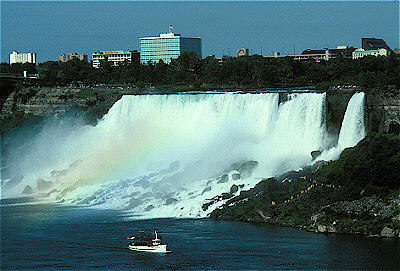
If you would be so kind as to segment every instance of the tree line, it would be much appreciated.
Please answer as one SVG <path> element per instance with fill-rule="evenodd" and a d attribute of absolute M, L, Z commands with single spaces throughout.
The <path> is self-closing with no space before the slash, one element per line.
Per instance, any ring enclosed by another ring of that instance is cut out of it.
<path fill-rule="evenodd" d="M 302 87 L 315 86 L 324 90 L 333 85 L 356 85 L 361 87 L 365 90 L 377 88 L 400 89 L 400 56 L 393 54 L 388 57 L 381 57 L 369 56 L 359 59 L 346 59 L 341 57 L 324 61 L 306 60 L 298 61 L 288 57 L 278 58 L 265 58 L 259 55 L 236 57 L 227 57 L 221 64 L 213 55 L 200 60 L 194 53 L 184 53 L 179 58 L 172 60 L 169 65 L 162 61 L 143 65 L 129 62 L 125 62 L 118 66 L 113 66 L 110 62 L 102 61 L 99 68 L 93 68 L 90 63 L 75 59 L 65 62 L 47 61 L 36 66 L 31 64 L 14 64 L 0 63 L 1 73 L 7 73 L 22 74 L 24 70 L 31 74 L 40 74 L 39 86 L 63 86 L 79 82 L 86 86 L 97 84 L 132 84 L 140 86 L 144 84 L 163 85 L 182 85 L 186 84 L 194 86 L 212 85 L 233 87 L 256 88 Z"/>

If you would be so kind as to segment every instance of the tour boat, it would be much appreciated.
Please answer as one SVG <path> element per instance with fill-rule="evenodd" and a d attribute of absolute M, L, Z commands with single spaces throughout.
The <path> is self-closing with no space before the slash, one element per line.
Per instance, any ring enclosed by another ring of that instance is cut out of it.
<path fill-rule="evenodd" d="M 156 231 L 151 235 L 139 235 L 137 236 L 127 237 L 128 240 L 132 240 L 132 241 L 128 246 L 128 248 L 134 251 L 154 252 L 167 253 L 167 244 L 165 243 L 161 243 L 161 235 L 160 237 Z"/>

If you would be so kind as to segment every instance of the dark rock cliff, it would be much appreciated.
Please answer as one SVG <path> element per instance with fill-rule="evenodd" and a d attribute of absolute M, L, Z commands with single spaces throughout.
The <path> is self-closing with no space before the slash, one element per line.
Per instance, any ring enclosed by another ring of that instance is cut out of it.
<path fill-rule="evenodd" d="M 63 87 L 61 88 L 32 88 L 15 91 L 10 94 L 2 105 L 1 110 L 1 117 L 3 118 L 11 116 L 19 112 L 27 115 L 43 117 L 58 114 L 62 114 L 71 110 L 78 109 L 87 113 L 90 122 L 94 122 L 108 112 L 108 111 L 115 102 L 121 98 L 122 94 L 114 91 L 107 92 L 101 91 L 88 94 L 82 94 L 82 89 L 70 87 Z"/>
<path fill-rule="evenodd" d="M 400 134 L 400 90 L 394 91 L 377 94 L 366 94 L 366 125 L 367 131 L 370 131 L 384 133 L 391 133 Z"/>
<path fill-rule="evenodd" d="M 341 126 L 348 103 L 355 91 L 343 90 L 339 92 L 328 92 L 326 96 L 326 118 L 328 130 L 328 133 L 332 135 L 338 135 L 340 130 Z"/>
<path fill-rule="evenodd" d="M 395 91 L 390 91 L 378 93 L 366 93 L 365 114 L 366 128 L 367 132 L 391 133 L 400 134 L 400 90 Z M 326 108 L 326 113 L 328 132 L 333 135 L 337 135 L 339 133 L 346 109 L 349 101 L 354 93 L 354 91 L 337 91 L 339 92 L 332 93 L 328 92 L 326 100 L 327 105 Z"/>

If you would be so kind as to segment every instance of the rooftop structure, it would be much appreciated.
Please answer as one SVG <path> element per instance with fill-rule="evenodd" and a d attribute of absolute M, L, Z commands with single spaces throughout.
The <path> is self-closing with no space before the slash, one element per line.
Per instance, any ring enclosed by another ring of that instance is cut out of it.
<path fill-rule="evenodd" d="M 18 53 L 17 51 L 13 51 L 10 55 L 9 57 L 10 59 L 10 64 L 19 63 L 31 63 L 36 64 L 36 53 L 31 52 L 29 53 Z"/>
<path fill-rule="evenodd" d="M 367 50 L 375 50 L 383 48 L 389 51 L 390 52 L 392 52 L 392 50 L 386 43 L 383 39 L 367 38 L 362 38 L 362 49 Z"/>
<path fill-rule="evenodd" d="M 194 52 L 200 59 L 202 56 L 202 52 L 201 37 L 183 37 L 179 34 L 171 33 L 159 34 L 161 35 L 157 37 L 146 37 L 140 38 L 140 61 L 142 64 L 146 64 L 150 62 L 157 63 L 161 60 L 165 63 L 170 63 L 172 59 L 175 59 L 185 52 Z"/>
<path fill-rule="evenodd" d="M 66 62 L 73 59 L 77 59 L 81 60 L 88 61 L 88 56 L 85 54 L 69 53 L 65 54 L 62 54 L 60 57 L 60 61 L 62 62 Z"/>
<path fill-rule="evenodd" d="M 92 62 L 93 67 L 97 68 L 101 67 L 100 66 L 101 61 L 107 61 L 111 62 L 113 66 L 117 66 L 122 64 L 123 63 L 139 61 L 139 55 L 140 53 L 135 50 L 133 51 L 129 51 L 117 50 L 115 51 L 98 51 L 92 54 Z"/>

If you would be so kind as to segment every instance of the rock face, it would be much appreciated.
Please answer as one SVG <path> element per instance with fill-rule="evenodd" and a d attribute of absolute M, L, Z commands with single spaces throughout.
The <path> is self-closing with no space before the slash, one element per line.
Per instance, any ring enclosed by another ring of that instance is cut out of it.
<path fill-rule="evenodd" d="M 17 92 L 12 92 L 7 98 L 2 106 L 1 115 L 2 117 L 11 115 L 16 112 L 23 112 L 27 114 L 38 116 L 47 116 L 57 114 L 64 113 L 74 108 L 80 108 L 86 111 L 100 111 L 91 113 L 100 113 L 99 117 L 108 111 L 108 109 L 123 95 L 109 93 L 102 95 L 95 94 L 91 95 L 81 95 L 82 88 L 64 87 L 59 88 L 36 88 L 24 89 Z"/>
<path fill-rule="evenodd" d="M 341 90 L 337 92 L 328 92 L 326 95 L 326 116 L 327 122 L 328 132 L 333 135 L 338 135 L 339 133 L 344 116 L 348 103 L 355 91 L 345 90 Z"/>
<path fill-rule="evenodd" d="M 371 131 L 383 133 L 391 133 L 400 134 L 400 90 L 395 91 L 387 92 L 383 94 L 366 94 L 366 101 L 367 131 Z"/>
<path fill-rule="evenodd" d="M 400 134 L 400 90 L 390 90 L 379 93 L 366 93 L 366 105 L 365 110 L 366 128 L 368 132 L 391 133 Z M 343 90 L 335 93 L 327 93 L 326 100 L 326 111 L 328 132 L 334 135 L 339 133 L 346 109 L 349 101 L 354 92 L 355 91 L 347 91 Z"/>
<path fill-rule="evenodd" d="M 8 115 L 12 114 L 14 110 L 22 111 L 26 114 L 31 114 L 40 116 L 44 116 L 66 112 L 69 108 L 83 106 L 87 103 L 86 98 L 74 98 L 75 94 L 80 91 L 79 89 L 69 88 L 43 88 L 39 89 L 33 89 L 37 93 L 31 96 L 28 91 L 24 90 L 17 93 L 13 92 L 6 100 L 2 109 L 2 115 Z"/>

